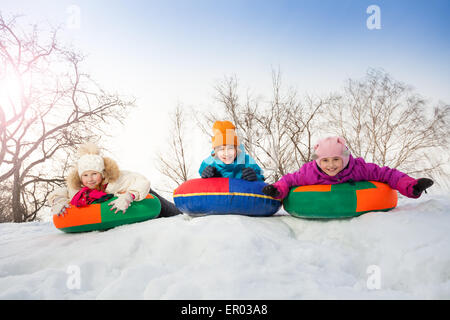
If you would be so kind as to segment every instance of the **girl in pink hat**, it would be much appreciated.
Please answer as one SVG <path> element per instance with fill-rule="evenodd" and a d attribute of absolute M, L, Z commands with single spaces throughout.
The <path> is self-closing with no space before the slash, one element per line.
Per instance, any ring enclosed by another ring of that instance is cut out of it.
<path fill-rule="evenodd" d="M 263 193 L 277 199 L 282 199 L 286 197 L 290 188 L 294 186 L 312 185 L 336 184 L 351 181 L 366 181 L 371 180 L 385 183 L 402 194 L 410 198 L 418 198 L 428 188 L 433 184 L 432 180 L 427 178 L 415 179 L 398 170 L 387 167 L 381 167 L 372 163 L 366 163 L 363 158 L 353 158 L 346 145 L 346 141 L 340 137 L 328 137 L 319 141 L 314 147 L 313 161 L 306 163 L 296 172 L 284 175 L 278 182 L 264 187 Z"/>

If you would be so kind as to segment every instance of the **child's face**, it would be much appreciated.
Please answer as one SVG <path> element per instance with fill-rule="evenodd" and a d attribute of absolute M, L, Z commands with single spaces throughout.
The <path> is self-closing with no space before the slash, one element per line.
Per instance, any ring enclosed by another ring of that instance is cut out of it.
<path fill-rule="evenodd" d="M 102 181 L 103 178 L 101 173 L 96 171 L 90 170 L 82 173 L 81 177 L 81 181 L 83 185 L 91 189 L 95 189 L 98 185 L 99 186 Z"/>
<path fill-rule="evenodd" d="M 327 158 L 322 158 L 320 161 L 320 167 L 326 174 L 330 176 L 334 176 L 338 174 L 343 168 L 343 160 L 339 157 L 329 157 Z"/>
<path fill-rule="evenodd" d="M 224 146 L 219 146 L 214 149 L 215 153 L 220 160 L 226 164 L 230 164 L 233 163 L 236 157 L 236 147 L 233 145 L 222 145 Z"/>

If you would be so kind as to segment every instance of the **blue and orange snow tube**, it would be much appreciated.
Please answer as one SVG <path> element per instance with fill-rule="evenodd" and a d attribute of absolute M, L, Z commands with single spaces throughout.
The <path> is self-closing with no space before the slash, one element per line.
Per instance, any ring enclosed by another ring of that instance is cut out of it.
<path fill-rule="evenodd" d="M 114 197 L 105 202 L 94 204 L 79 208 L 74 206 L 67 208 L 66 213 L 58 215 L 53 215 L 53 222 L 56 228 L 62 231 L 69 233 L 84 232 L 110 229 L 122 225 L 148 220 L 157 217 L 161 210 L 161 205 L 159 199 L 152 194 L 148 194 L 145 199 L 138 201 L 134 201 L 126 211 L 125 213 L 120 212 L 114 213 L 108 204 L 118 197 Z"/>
<path fill-rule="evenodd" d="M 175 204 L 179 210 L 189 214 L 208 214 L 212 215 L 231 214 L 254 216 L 270 216 L 277 212 L 281 206 L 281 201 L 277 200 L 262 193 L 262 189 L 267 184 L 261 181 L 256 181 L 252 182 L 241 179 L 223 178 L 215 178 L 201 179 L 202 178 L 189 180 L 179 186 L 174 192 L 173 196 Z"/>
<path fill-rule="evenodd" d="M 284 209 L 290 214 L 295 217 L 304 218 L 326 219 L 347 218 L 355 217 L 367 212 L 376 211 L 388 211 L 396 207 L 398 198 L 397 191 L 392 189 L 386 184 L 374 181 L 360 181 L 329 185 L 312 185 L 295 187 L 291 189 L 288 195 L 283 202 Z"/>

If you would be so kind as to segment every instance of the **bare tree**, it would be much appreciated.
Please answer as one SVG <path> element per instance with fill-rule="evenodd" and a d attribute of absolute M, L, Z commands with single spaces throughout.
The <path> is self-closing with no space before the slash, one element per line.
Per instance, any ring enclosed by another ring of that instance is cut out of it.
<path fill-rule="evenodd" d="M 165 152 L 160 152 L 157 157 L 158 171 L 168 178 L 172 183 L 169 188 L 171 191 L 163 190 L 165 192 L 172 192 L 174 188 L 191 178 L 190 173 L 190 165 L 188 162 L 186 151 L 186 142 L 185 113 L 183 110 L 183 106 L 179 104 L 171 115 L 171 119 L 172 125 L 168 148 Z"/>
<path fill-rule="evenodd" d="M 261 164 L 264 168 L 266 173 L 269 172 L 268 177 L 276 181 L 289 171 L 293 166 L 295 160 L 293 156 L 294 148 L 292 144 L 293 132 L 289 126 L 294 123 L 291 118 L 296 116 L 297 111 L 300 107 L 297 98 L 297 92 L 291 91 L 284 95 L 282 91 L 281 76 L 281 72 L 272 70 L 272 98 L 269 102 L 264 111 L 257 115 L 256 119 L 261 133 L 260 138 L 255 141 L 256 148 L 259 151 L 255 157 Z"/>
<path fill-rule="evenodd" d="M 433 108 L 423 99 L 413 92 L 412 88 L 401 82 L 395 80 L 388 74 L 382 70 L 370 69 L 363 80 L 348 80 L 343 94 L 338 101 L 329 107 L 329 126 L 337 134 L 342 136 L 346 139 L 353 154 L 362 157 L 368 161 L 383 166 L 389 166 L 416 175 L 420 173 L 430 176 L 442 174 L 443 165 L 449 163 L 449 155 L 448 151 L 450 128 L 449 124 L 450 116 L 450 106 L 441 103 Z"/>
<path fill-rule="evenodd" d="M 216 93 L 215 98 L 222 108 L 221 112 L 214 111 L 203 112 L 198 114 L 194 113 L 194 116 L 203 133 L 211 137 L 212 133 L 211 129 L 214 122 L 218 120 L 229 119 L 236 127 L 241 142 L 249 153 L 253 155 L 253 150 L 256 138 L 257 140 L 260 134 L 257 122 L 257 116 L 259 112 L 259 100 L 252 97 L 248 89 L 243 102 L 238 93 L 238 81 L 236 76 L 225 77 L 221 82 L 215 85 L 214 89 Z"/>
<path fill-rule="evenodd" d="M 57 29 L 51 30 L 46 40 L 41 39 L 42 32 L 35 25 L 31 31 L 27 31 L 17 25 L 17 16 L 6 21 L 0 13 L 0 80 L 16 85 L 8 92 L 0 91 L 0 134 L 0 183 L 11 183 L 11 206 L 13 221 L 18 222 L 33 220 L 46 201 L 47 194 L 57 185 L 62 183 L 64 171 L 67 167 L 68 152 L 81 143 L 105 133 L 101 126 L 117 121 L 121 122 L 124 118 L 124 110 L 129 106 L 133 105 L 133 101 L 125 101 L 116 94 L 107 93 L 87 74 L 83 73 L 81 66 L 84 57 L 75 51 L 64 48 L 57 41 Z M 55 178 L 55 172 L 62 173 Z M 53 166 L 58 163 L 58 168 Z"/>
<path fill-rule="evenodd" d="M 0 184 L 0 201 L 2 202 L 0 208 L 0 223 L 9 222 L 13 220 L 12 212 L 11 207 L 11 197 L 12 185 L 8 180 L 7 182 Z"/>
<path fill-rule="evenodd" d="M 328 97 L 314 97 L 307 94 L 298 106 L 289 110 L 289 116 L 290 122 L 288 125 L 288 130 L 292 144 L 293 150 L 294 167 L 289 168 L 289 171 L 298 170 L 303 164 L 312 160 L 313 151 L 313 147 L 317 140 L 327 129 L 327 125 L 324 120 L 324 112 L 326 108 L 334 104 L 337 98 L 335 95 L 330 94 Z"/>

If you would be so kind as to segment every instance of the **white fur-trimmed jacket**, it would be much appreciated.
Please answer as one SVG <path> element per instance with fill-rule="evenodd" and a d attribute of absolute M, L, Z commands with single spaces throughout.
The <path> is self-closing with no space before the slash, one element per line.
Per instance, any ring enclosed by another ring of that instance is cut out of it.
<path fill-rule="evenodd" d="M 103 184 L 108 183 L 105 192 L 117 196 L 122 193 L 129 192 L 135 196 L 135 201 L 141 201 L 146 197 L 150 190 L 150 182 L 147 178 L 140 174 L 128 171 L 119 171 L 116 165 L 118 171 L 113 173 L 109 172 L 105 169 Z M 67 187 L 54 190 L 49 196 L 48 201 L 51 206 L 62 202 L 66 203 L 70 202 L 76 193 L 81 190 L 82 186 L 78 174 L 75 169 L 67 178 Z M 106 165 L 106 158 L 105 163 Z"/>

